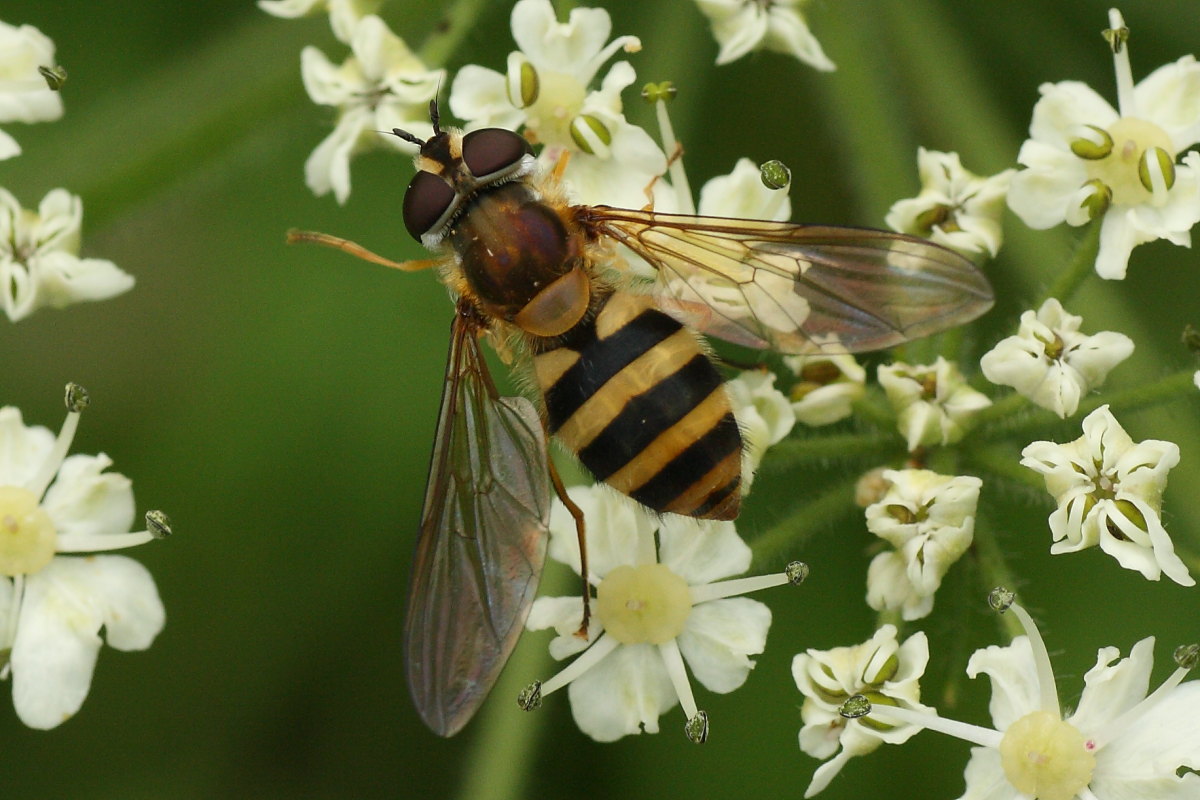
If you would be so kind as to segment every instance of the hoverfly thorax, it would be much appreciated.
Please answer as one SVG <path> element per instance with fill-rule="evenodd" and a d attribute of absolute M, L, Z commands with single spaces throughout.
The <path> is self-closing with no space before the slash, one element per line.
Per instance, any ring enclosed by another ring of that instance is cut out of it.
<path fill-rule="evenodd" d="M 592 284 L 582 264 L 583 239 L 571 220 L 546 203 L 527 179 L 537 168 L 528 141 L 512 131 L 489 127 L 464 134 L 436 129 L 434 137 L 419 143 L 418 170 L 406 192 L 403 207 L 404 223 L 412 236 L 433 250 L 445 245 L 457 255 L 457 264 L 474 300 L 491 315 L 510 322 L 531 335 L 547 338 L 558 336 L 576 326 L 591 304 Z"/>

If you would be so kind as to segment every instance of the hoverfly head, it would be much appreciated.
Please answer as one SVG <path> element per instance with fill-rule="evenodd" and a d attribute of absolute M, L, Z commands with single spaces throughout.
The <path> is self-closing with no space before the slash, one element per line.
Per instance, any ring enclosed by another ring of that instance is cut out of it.
<path fill-rule="evenodd" d="M 391 132 L 396 136 L 421 148 L 416 161 L 418 170 L 408 187 L 404 198 L 403 215 L 406 228 L 413 237 L 429 246 L 436 244 L 443 229 L 467 197 L 487 186 L 527 175 L 534 170 L 532 147 L 523 136 L 503 128 L 481 128 L 462 135 L 458 130 L 442 130 L 436 100 L 430 100 L 430 119 L 434 133 L 429 139 L 423 140 L 411 133 L 397 128 Z"/>

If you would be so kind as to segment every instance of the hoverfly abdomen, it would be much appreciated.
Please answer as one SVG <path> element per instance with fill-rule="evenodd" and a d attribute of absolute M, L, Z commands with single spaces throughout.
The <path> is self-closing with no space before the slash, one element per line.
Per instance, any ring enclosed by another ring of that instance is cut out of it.
<path fill-rule="evenodd" d="M 694 333 L 654 307 L 650 298 L 618 291 L 609 297 L 596 314 L 573 329 L 561 344 L 536 355 L 533 363 L 544 398 L 549 428 L 596 477 L 654 510 L 715 519 L 734 519 L 739 511 L 742 440 L 720 375 L 701 349 Z"/>

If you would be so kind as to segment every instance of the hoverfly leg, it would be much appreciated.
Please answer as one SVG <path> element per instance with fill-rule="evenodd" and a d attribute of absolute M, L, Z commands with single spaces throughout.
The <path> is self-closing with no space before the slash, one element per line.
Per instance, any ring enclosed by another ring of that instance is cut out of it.
<path fill-rule="evenodd" d="M 571 152 L 564 148 L 559 155 L 552 171 L 552 178 L 557 183 L 562 181 L 565 171 L 570 160 Z"/>
<path fill-rule="evenodd" d="M 656 184 L 666 173 L 665 172 L 661 175 L 655 175 L 643 190 L 644 194 L 647 199 L 647 204 L 639 210 L 646 212 L 653 212 L 655 203 L 653 194 L 653 190 Z M 683 151 L 682 143 L 676 141 L 672 153 L 668 158 L 667 163 L 668 172 L 674 164 L 682 157 Z"/>
<path fill-rule="evenodd" d="M 569 496 L 557 471 L 553 458 L 548 458 L 548 466 L 552 484 L 556 493 L 574 519 L 577 532 L 583 585 L 582 589 L 583 611 L 581 625 L 575 635 L 586 641 L 590 619 L 590 590 L 586 540 L 586 529 L 584 515 L 582 511 Z"/>
<path fill-rule="evenodd" d="M 404 271 L 418 271 L 434 267 L 440 263 L 440 259 L 428 259 L 397 262 L 379 255 L 352 241 L 320 232 L 293 230 L 287 232 L 287 243 L 292 244 L 300 242 L 316 244 L 341 250 L 351 255 L 372 263 Z"/>

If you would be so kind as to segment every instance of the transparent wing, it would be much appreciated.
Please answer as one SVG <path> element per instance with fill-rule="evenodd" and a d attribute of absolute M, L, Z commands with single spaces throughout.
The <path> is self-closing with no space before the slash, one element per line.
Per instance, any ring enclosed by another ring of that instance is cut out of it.
<path fill-rule="evenodd" d="M 584 226 L 624 244 L 659 271 L 657 293 L 666 312 L 704 333 L 748 346 L 773 349 L 784 353 L 865 351 L 885 348 L 964 324 L 992 306 L 993 293 L 984 275 L 965 257 L 922 239 L 878 230 L 654 213 L 601 206 L 576 208 Z"/>
<path fill-rule="evenodd" d="M 428 726 L 439 735 L 452 736 L 470 719 L 486 697 L 517 642 L 535 594 L 545 554 L 550 504 L 545 434 L 533 404 L 522 397 L 498 397 L 479 348 L 477 318 L 469 305 L 461 302 L 452 332 L 447 372 L 410 587 L 405 633 L 408 683 L 417 710 Z"/>

